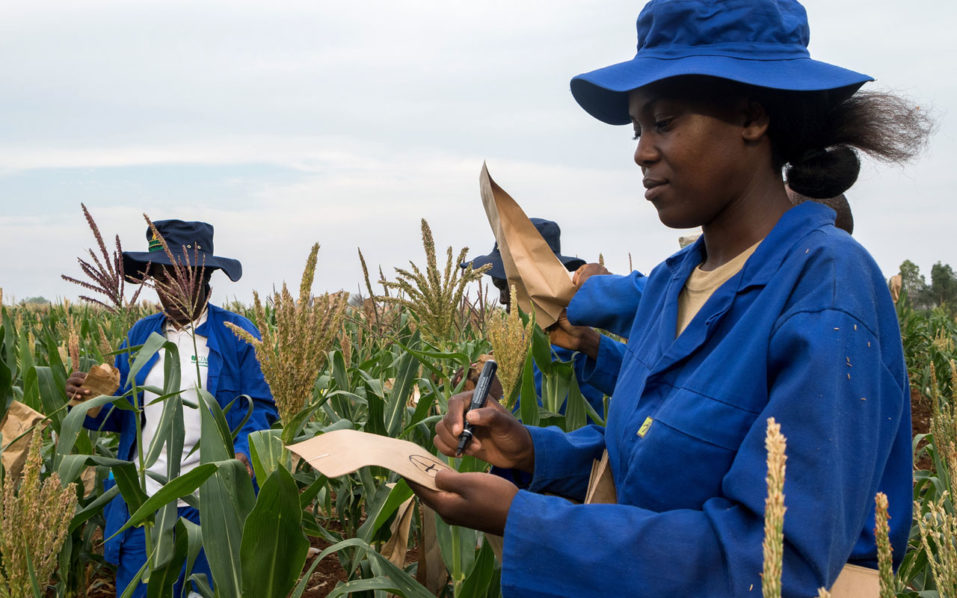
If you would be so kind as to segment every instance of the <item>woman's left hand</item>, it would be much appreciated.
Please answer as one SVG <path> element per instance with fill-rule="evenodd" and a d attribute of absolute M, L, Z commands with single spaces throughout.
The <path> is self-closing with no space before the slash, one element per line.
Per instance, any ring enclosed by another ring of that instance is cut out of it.
<path fill-rule="evenodd" d="M 567 310 L 563 309 L 557 321 L 546 330 L 549 335 L 549 339 L 552 344 L 571 350 L 582 352 L 592 359 L 597 359 L 599 350 L 600 334 L 589 327 L 572 325 L 567 319 Z"/>
<path fill-rule="evenodd" d="M 438 491 L 428 488 L 407 480 L 408 484 L 419 497 L 422 502 L 433 509 L 449 524 L 462 526 L 497 535 L 503 535 L 510 505 L 518 489 L 512 482 L 488 473 L 461 473 L 453 471 L 439 471 L 435 478 Z"/>

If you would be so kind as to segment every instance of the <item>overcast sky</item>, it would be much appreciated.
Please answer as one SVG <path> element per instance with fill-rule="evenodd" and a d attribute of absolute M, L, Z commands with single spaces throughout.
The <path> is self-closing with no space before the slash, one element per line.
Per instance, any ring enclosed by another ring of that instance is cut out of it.
<path fill-rule="evenodd" d="M 678 231 L 665 228 L 644 198 L 629 127 L 611 127 L 589 117 L 573 100 L 567 86 L 572 75 L 632 57 L 635 43 L 634 21 L 643 2 L 566 0 L 405 1 L 139 2 L 2 2 L 0 12 L 0 285 L 6 303 L 32 296 L 75 299 L 80 289 L 60 280 L 60 274 L 79 275 L 76 257 L 94 244 L 79 205 L 85 203 L 107 236 L 119 234 L 126 250 L 146 250 L 144 216 L 204 220 L 216 225 L 215 253 L 242 261 L 246 273 L 236 284 L 217 273 L 213 296 L 244 301 L 285 281 L 297 286 L 310 245 L 321 243 L 316 290 L 356 290 L 362 278 L 356 248 L 389 275 L 410 260 L 424 264 L 418 220 L 429 220 L 439 248 L 468 246 L 473 256 L 490 251 L 493 240 L 481 204 L 477 179 L 482 163 L 529 214 L 560 222 L 564 252 L 594 261 L 601 251 L 612 271 L 626 272 L 630 253 L 635 268 L 647 271 L 677 249 Z M 869 87 L 903 93 L 934 115 L 939 128 L 927 152 L 905 168 L 867 162 L 849 196 L 856 223 L 855 236 L 871 251 L 887 277 L 909 258 L 926 274 L 937 260 L 957 266 L 955 181 L 957 177 L 957 44 L 952 43 L 957 4 L 943 0 L 808 0 L 812 56 L 875 76 Z"/>

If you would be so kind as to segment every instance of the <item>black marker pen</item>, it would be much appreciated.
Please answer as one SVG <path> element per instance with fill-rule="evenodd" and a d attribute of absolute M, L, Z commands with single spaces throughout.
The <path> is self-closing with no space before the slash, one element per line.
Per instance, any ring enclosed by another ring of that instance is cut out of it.
<path fill-rule="evenodd" d="M 491 383 L 497 369 L 497 365 L 495 361 L 490 360 L 485 362 L 483 369 L 480 375 L 475 388 L 468 408 L 466 414 L 471 410 L 481 408 L 485 403 L 487 398 Z M 456 452 L 456 457 L 461 456 L 473 436 L 472 427 L 466 420 L 462 433 L 459 435 L 459 440 Z"/>

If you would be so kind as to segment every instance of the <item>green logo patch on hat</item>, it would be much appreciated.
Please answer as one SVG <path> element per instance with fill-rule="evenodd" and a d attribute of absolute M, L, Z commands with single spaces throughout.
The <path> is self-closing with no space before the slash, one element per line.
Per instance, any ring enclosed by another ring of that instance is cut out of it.
<path fill-rule="evenodd" d="M 148 252 L 156 252 L 163 251 L 162 244 L 159 239 L 155 232 L 154 232 L 149 242 L 148 247 Z"/>

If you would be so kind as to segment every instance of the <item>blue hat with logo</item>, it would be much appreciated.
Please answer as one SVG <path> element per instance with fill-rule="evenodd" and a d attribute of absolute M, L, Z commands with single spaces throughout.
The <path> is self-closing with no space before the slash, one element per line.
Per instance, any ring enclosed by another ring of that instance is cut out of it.
<path fill-rule="evenodd" d="M 530 220 L 556 256 L 569 271 L 573 271 L 586 263 L 583 259 L 561 255 L 560 228 L 556 222 L 539 218 L 530 218 Z M 470 263 L 474 269 L 487 264 L 491 264 L 491 268 L 484 273 L 491 277 L 506 281 L 507 275 L 497 241 L 489 254 L 477 257 L 470 261 L 461 263 L 459 267 L 466 268 Z"/>
<path fill-rule="evenodd" d="M 809 34 L 806 11 L 796 0 L 651 0 L 642 9 L 637 20 L 637 53 L 633 59 L 573 77 L 570 88 L 575 99 L 589 114 L 608 124 L 627 124 L 631 122 L 628 112 L 628 92 L 666 78 L 688 75 L 710 76 L 766 88 L 795 91 L 838 90 L 837 97 L 849 97 L 864 83 L 873 79 L 867 75 L 811 59 L 807 49 Z"/>
<path fill-rule="evenodd" d="M 237 281 L 242 275 L 242 264 L 237 260 L 214 255 L 213 234 L 213 225 L 204 222 L 173 220 L 162 220 L 153 222 L 159 234 L 166 242 L 171 254 L 178 264 L 205 268 L 220 269 L 233 281 Z M 172 260 L 151 228 L 147 226 L 146 235 L 148 250 L 144 252 L 122 252 L 124 274 L 131 279 L 140 279 L 148 264 L 172 265 Z"/>

